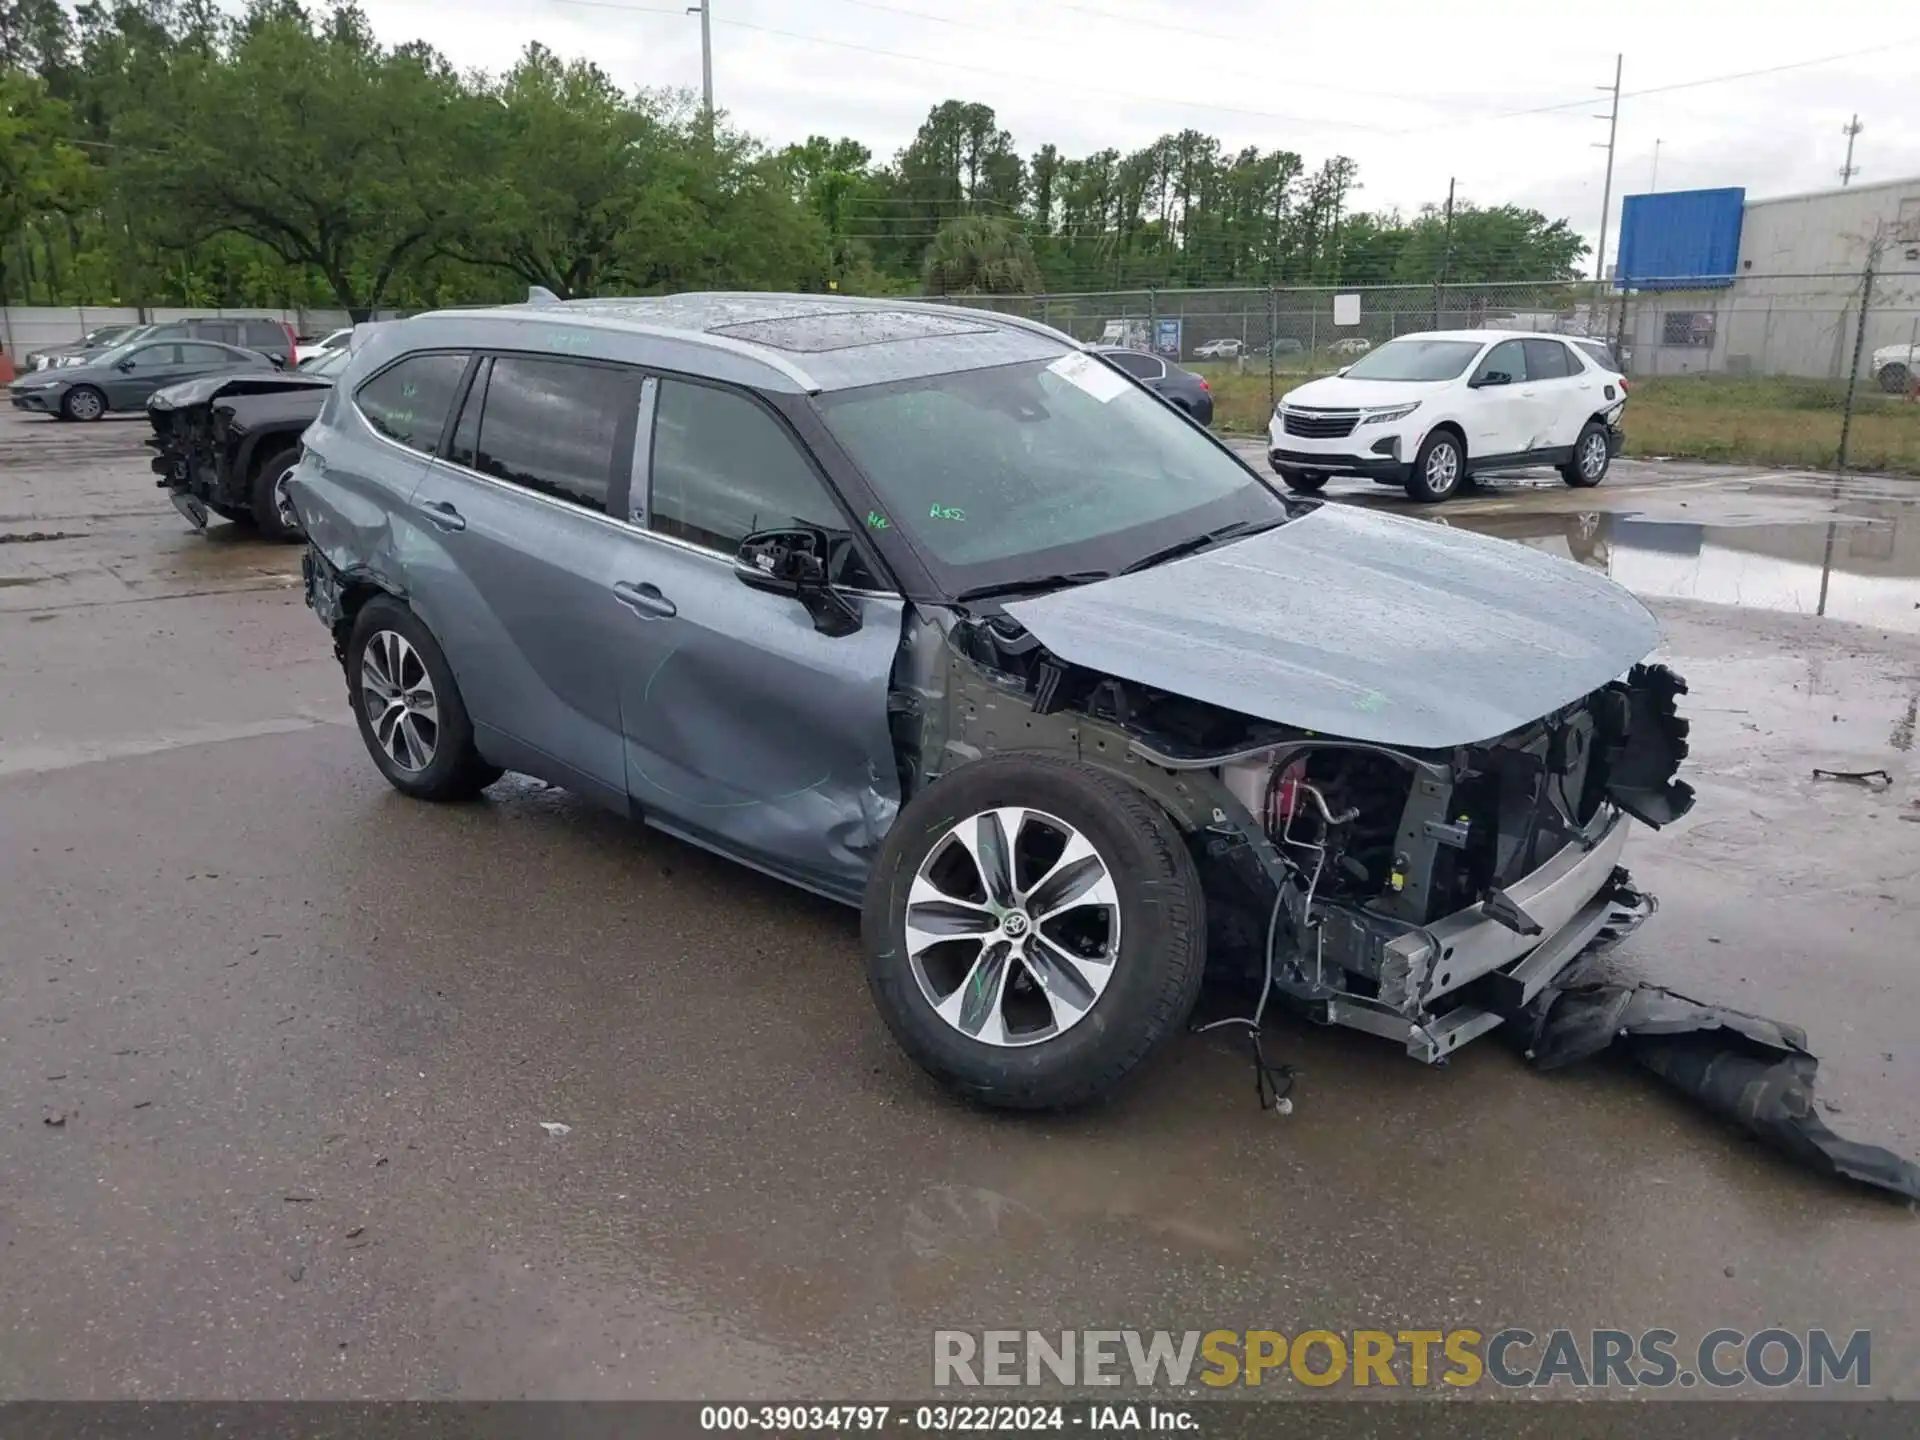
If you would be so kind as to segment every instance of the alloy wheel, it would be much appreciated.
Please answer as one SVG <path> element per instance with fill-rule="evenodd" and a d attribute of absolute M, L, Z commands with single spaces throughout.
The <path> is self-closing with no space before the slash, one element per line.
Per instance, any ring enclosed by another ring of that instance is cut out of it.
<path fill-rule="evenodd" d="M 1430 489 L 1437 494 L 1451 491 L 1458 482 L 1460 466 L 1459 451 L 1451 444 L 1444 443 L 1435 446 L 1428 457 L 1425 469 L 1425 479 Z"/>
<path fill-rule="evenodd" d="M 951 827 L 929 851 L 916 872 L 906 907 L 904 942 L 913 974 L 925 999 L 945 1023 L 972 1040 L 1000 1047 L 1020 1047 L 1055 1038 L 1083 1020 L 1112 979 L 1120 944 L 1119 896 L 1109 866 L 1092 842 L 1072 825 L 1042 811 L 1011 807 L 973 814 Z"/>
<path fill-rule="evenodd" d="M 1603 471 L 1606 465 L 1608 444 L 1605 437 L 1596 432 L 1588 436 L 1581 446 L 1580 465 L 1581 473 L 1585 478 L 1592 479 L 1598 477 Z"/>
<path fill-rule="evenodd" d="M 419 773 L 433 762 L 439 736 L 437 697 L 422 657 L 402 634 L 382 628 L 369 635 L 361 657 L 360 678 L 362 702 L 376 742 L 391 762 L 404 772 Z"/>
<path fill-rule="evenodd" d="M 99 397 L 90 390 L 83 389 L 75 392 L 68 399 L 69 412 L 74 418 L 85 421 L 93 420 L 101 414 L 102 406 Z"/>
<path fill-rule="evenodd" d="M 302 529 L 297 512 L 294 508 L 287 490 L 287 483 L 297 468 L 297 463 L 286 466 L 273 481 L 271 492 L 275 514 L 284 528 L 295 534 L 300 534 Z"/>

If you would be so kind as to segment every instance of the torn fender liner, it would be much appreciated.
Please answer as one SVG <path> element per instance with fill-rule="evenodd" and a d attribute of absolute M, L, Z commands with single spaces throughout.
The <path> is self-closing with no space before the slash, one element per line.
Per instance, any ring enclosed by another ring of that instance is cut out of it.
<path fill-rule="evenodd" d="M 1847 1178 L 1913 1199 L 1920 1199 L 1920 1166 L 1881 1147 L 1845 1139 L 1829 1129 L 1816 1113 L 1813 1091 L 1818 1063 L 1799 1028 L 1733 1009 L 1700 1003 L 1662 987 L 1640 984 L 1577 981 L 1567 986 L 1550 986 L 1514 1020 L 1512 1031 L 1537 1069 L 1555 1070 L 1619 1045 L 1639 1064 L 1783 1153 L 1821 1173 Z"/>

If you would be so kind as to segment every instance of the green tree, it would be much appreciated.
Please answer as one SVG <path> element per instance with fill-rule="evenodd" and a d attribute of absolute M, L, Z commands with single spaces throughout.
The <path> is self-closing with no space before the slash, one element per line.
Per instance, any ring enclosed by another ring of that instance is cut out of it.
<path fill-rule="evenodd" d="M 433 258 L 477 211 L 480 157 L 474 101 L 440 57 L 423 45 L 383 49 L 356 8 L 335 9 L 320 29 L 292 6 L 259 4 L 208 53 L 185 51 L 173 57 L 164 102 L 115 119 L 127 148 L 123 169 L 129 200 L 156 217 L 155 234 L 168 247 L 188 250 L 224 233 L 246 236 L 291 265 L 316 270 L 340 305 L 360 312 L 380 307 L 401 272 Z"/>
<path fill-rule="evenodd" d="M 935 295 L 1029 293 L 1040 289 L 1040 276 L 1030 247 L 1023 233 L 1010 221 L 1000 216 L 964 216 L 943 226 L 927 250 L 924 266 L 924 283 L 927 293 Z"/>
<path fill-rule="evenodd" d="M 45 81 L 20 72 L 0 69 L 0 295 L 8 294 L 5 257 L 32 220 L 53 212 L 69 212 L 83 203 L 91 187 L 92 174 L 82 151 L 67 141 L 70 119 L 66 105 L 48 95 Z"/>

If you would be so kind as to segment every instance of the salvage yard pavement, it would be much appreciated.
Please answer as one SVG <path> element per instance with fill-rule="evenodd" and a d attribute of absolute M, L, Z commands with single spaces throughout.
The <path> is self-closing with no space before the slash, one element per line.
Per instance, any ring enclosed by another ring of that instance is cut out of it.
<path fill-rule="evenodd" d="M 410 805 L 368 768 L 324 633 L 300 605 L 297 553 L 221 525 L 195 536 L 151 483 L 138 420 L 77 427 L 0 415 L 0 1396 L 773 1396 L 925 1393 L 932 1331 L 994 1320 L 1045 1331 L 1089 1325 L 1448 1326 L 1871 1329 L 1874 1393 L 1920 1397 L 1920 1252 L 1912 1207 L 1796 1169 L 1632 1068 L 1594 1062 L 1544 1076 L 1492 1043 L 1428 1070 L 1383 1041 L 1271 1021 L 1268 1051 L 1299 1069 L 1288 1118 L 1258 1109 L 1240 1043 L 1189 1037 L 1113 1102 L 1075 1115 L 1007 1118 L 954 1103 L 894 1048 L 865 995 L 855 917 L 532 783 L 505 782 L 469 808 Z M 1802 1026 L 1819 1060 L 1822 1116 L 1850 1139 L 1920 1153 L 1920 988 L 1915 713 L 1920 701 L 1920 485 L 1622 460 L 1598 491 L 1499 477 L 1423 519 L 1488 531 L 1604 571 L 1648 600 L 1667 629 L 1661 657 L 1690 680 L 1692 814 L 1630 843 L 1628 861 L 1662 910 L 1609 959 L 1615 973 Z M 1333 502 L 1404 508 L 1393 491 L 1335 480 Z M 1888 773 L 1887 786 L 1822 781 L 1813 771 Z"/>

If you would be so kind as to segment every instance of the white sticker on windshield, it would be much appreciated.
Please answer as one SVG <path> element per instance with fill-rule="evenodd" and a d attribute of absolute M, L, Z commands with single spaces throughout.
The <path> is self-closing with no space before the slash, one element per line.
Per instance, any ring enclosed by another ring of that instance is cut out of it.
<path fill-rule="evenodd" d="M 1073 352 L 1048 365 L 1048 370 L 1103 404 L 1108 403 L 1128 388 L 1125 378 L 1091 355 L 1083 352 Z"/>

